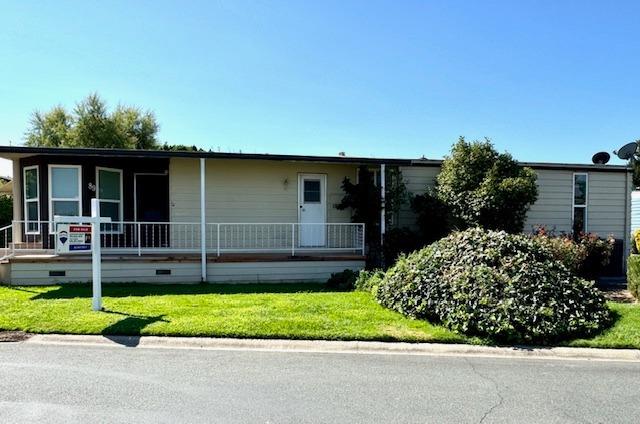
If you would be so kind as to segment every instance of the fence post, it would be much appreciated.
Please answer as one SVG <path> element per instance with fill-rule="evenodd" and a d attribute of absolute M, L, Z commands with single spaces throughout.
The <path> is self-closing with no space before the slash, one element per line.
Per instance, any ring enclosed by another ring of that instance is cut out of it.
<path fill-rule="evenodd" d="M 141 256 L 141 226 L 140 222 L 137 222 L 137 238 L 138 256 Z"/>
<path fill-rule="evenodd" d="M 295 225 L 293 222 L 291 225 L 291 234 L 292 232 L 291 239 L 291 249 L 292 256 L 295 256 Z"/>
<path fill-rule="evenodd" d="M 219 258 L 220 254 L 220 223 L 217 223 L 217 255 Z"/>
<path fill-rule="evenodd" d="M 361 247 L 362 252 L 362 256 L 365 256 L 365 244 L 366 246 L 365 239 L 365 223 L 361 224 L 362 232 L 362 249 Z"/>

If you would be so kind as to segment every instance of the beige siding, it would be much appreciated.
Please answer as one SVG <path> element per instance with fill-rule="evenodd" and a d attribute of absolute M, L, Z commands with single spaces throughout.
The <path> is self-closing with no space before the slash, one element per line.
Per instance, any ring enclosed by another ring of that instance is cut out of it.
<path fill-rule="evenodd" d="M 572 206 L 573 172 L 564 170 L 537 170 L 538 199 L 531 207 L 528 212 L 524 228 L 524 232 L 531 232 L 534 227 L 543 225 L 550 229 L 554 229 L 559 232 L 571 232 L 572 226 Z"/>
<path fill-rule="evenodd" d="M 364 261 L 329 260 L 327 261 L 292 261 L 270 262 L 228 263 L 208 263 L 207 268 L 207 281 L 220 283 L 233 282 L 325 282 L 332 273 L 350 269 L 357 271 L 364 268 Z M 154 261 L 105 261 L 102 267 L 102 277 L 104 282 L 177 283 L 200 283 L 200 262 Z M 4 278 L 3 282 L 15 285 L 47 285 L 74 282 L 89 282 L 91 278 L 91 261 L 51 263 L 16 262 L 1 264 L 0 275 Z M 66 277 L 49 277 L 49 271 L 66 271 Z M 156 275 L 156 269 L 171 270 L 171 275 Z"/>
<path fill-rule="evenodd" d="M 346 176 L 355 181 L 357 166 L 351 165 L 271 161 L 228 160 L 208 159 L 206 167 L 206 201 L 208 222 L 281 222 L 285 223 L 298 221 L 298 173 L 321 173 L 327 175 L 327 222 L 350 222 L 350 211 L 339 211 L 334 207 L 343 197 L 341 186 L 342 181 Z M 199 163 L 198 159 L 172 158 L 170 164 L 170 186 L 171 220 L 175 222 L 199 222 L 199 180 Z"/>
<path fill-rule="evenodd" d="M 588 172 L 588 183 L 587 230 L 603 236 L 612 235 L 619 239 L 625 239 L 627 231 L 629 182 L 624 173 Z M 530 231 L 536 225 L 544 225 L 562 232 L 571 232 L 572 227 L 573 171 L 537 170 L 539 194 L 537 201 L 528 212 L 524 231 Z"/>
<path fill-rule="evenodd" d="M 629 216 L 629 194 L 631 190 L 630 175 L 627 179 L 624 172 L 588 172 L 589 177 L 587 220 L 588 231 L 604 236 L 611 234 L 618 239 L 626 239 Z M 537 169 L 539 194 L 538 199 L 531 207 L 527 214 L 524 231 L 529 233 L 535 226 L 542 225 L 560 232 L 571 232 L 572 223 L 573 170 L 551 170 Z M 435 167 L 400 167 L 409 193 L 422 195 L 428 187 L 433 187 L 439 168 Z M 400 211 L 398 223 L 401 227 L 415 227 L 415 216 L 407 204 Z"/>
<path fill-rule="evenodd" d="M 626 221 L 628 217 L 627 210 L 628 197 L 630 196 L 628 189 L 625 185 L 625 174 L 619 173 L 589 173 L 589 194 L 588 219 L 587 223 L 589 231 L 595 232 L 602 235 L 612 234 L 615 238 L 622 238 L 626 236 Z"/>
<path fill-rule="evenodd" d="M 356 271 L 363 269 L 365 265 L 364 261 L 291 261 L 285 262 L 243 263 L 210 263 L 207 267 L 208 282 L 326 282 L 332 273 L 340 272 L 349 269 Z"/>

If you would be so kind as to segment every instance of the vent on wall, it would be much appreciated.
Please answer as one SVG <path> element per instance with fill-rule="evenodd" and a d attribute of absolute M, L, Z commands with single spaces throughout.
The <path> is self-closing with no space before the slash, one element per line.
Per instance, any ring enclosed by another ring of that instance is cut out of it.
<path fill-rule="evenodd" d="M 62 270 L 50 270 L 49 272 L 49 276 L 52 277 L 62 277 L 66 276 L 66 271 Z"/>
<path fill-rule="evenodd" d="M 156 269 L 156 275 L 171 275 L 171 270 L 169 269 Z"/>

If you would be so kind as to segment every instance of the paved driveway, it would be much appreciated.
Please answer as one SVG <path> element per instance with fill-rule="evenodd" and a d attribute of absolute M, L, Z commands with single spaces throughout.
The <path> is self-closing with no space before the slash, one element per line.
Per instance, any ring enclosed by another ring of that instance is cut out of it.
<path fill-rule="evenodd" d="M 75 346 L 28 345 L 0 343 L 0 422 L 137 422 L 303 423 L 308 422 L 431 422 L 454 423 L 501 422 L 553 423 L 580 422 L 638 422 L 640 415 L 640 363 L 585 361 L 394 355 L 299 353 L 173 349 L 153 349 Z"/>

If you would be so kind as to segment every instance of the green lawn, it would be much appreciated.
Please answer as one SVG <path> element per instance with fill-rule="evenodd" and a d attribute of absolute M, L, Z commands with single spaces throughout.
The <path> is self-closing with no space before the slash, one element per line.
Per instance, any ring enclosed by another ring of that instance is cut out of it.
<path fill-rule="evenodd" d="M 192 336 L 350 340 L 368 340 L 480 344 L 482 340 L 458 335 L 440 326 L 423 321 L 408 319 L 377 304 L 369 293 L 329 291 L 321 285 L 305 284 L 191 285 L 140 285 L 107 284 L 103 285 L 103 312 L 91 312 L 91 286 L 74 284 L 61 286 L 31 287 L 14 287 L 0 286 L 0 330 L 19 330 L 35 333 L 102 334 Z M 566 341 L 563 345 L 614 348 L 640 348 L 640 305 L 609 303 L 617 318 L 612 327 L 593 338 Z"/>
<path fill-rule="evenodd" d="M 411 320 L 378 305 L 368 293 L 327 291 L 320 285 L 307 284 L 235 285 L 103 285 L 103 312 L 91 312 L 91 289 L 89 285 L 70 285 L 38 287 L 0 287 L 0 330 L 19 330 L 36 333 L 154 335 L 308 339 L 464 342 L 465 338 L 440 327 L 421 321 Z"/>

